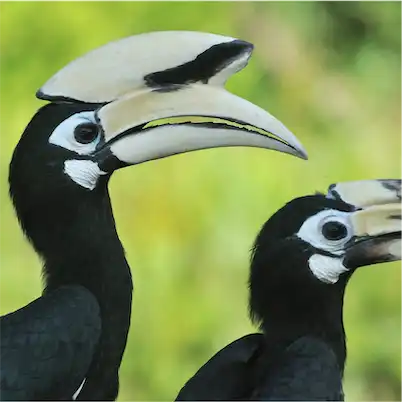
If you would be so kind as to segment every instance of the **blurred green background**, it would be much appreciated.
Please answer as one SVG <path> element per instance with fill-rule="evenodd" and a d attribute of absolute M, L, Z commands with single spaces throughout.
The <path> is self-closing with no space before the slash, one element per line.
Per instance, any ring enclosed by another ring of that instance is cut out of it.
<path fill-rule="evenodd" d="M 120 400 L 171 400 L 190 376 L 215 352 L 236 338 L 254 330 L 247 317 L 247 285 L 249 250 L 260 226 L 278 208 L 291 198 L 327 188 L 333 182 L 359 179 L 400 177 L 401 151 L 400 125 L 401 109 L 401 3 L 365 2 L 260 3 L 246 2 L 71 2 L 13 3 L 1 2 L 1 9 L 1 313 L 10 312 L 37 297 L 41 291 L 40 262 L 20 231 L 7 194 L 8 165 L 14 148 L 25 126 L 43 102 L 35 99 L 34 93 L 49 77 L 68 62 L 87 51 L 114 39 L 153 30 L 198 30 L 233 36 L 255 43 L 255 51 L 248 67 L 229 81 L 228 87 L 231 91 L 267 109 L 296 134 L 308 150 L 310 159 L 306 162 L 283 154 L 248 148 L 215 149 L 172 157 L 118 172 L 111 181 L 110 189 L 118 230 L 132 268 L 135 285 L 131 330 L 121 370 Z M 400 263 L 392 263 L 362 269 L 351 281 L 346 295 L 345 322 L 348 338 L 348 358 L 345 376 L 345 389 L 348 400 L 401 400 L 401 292 Z"/>

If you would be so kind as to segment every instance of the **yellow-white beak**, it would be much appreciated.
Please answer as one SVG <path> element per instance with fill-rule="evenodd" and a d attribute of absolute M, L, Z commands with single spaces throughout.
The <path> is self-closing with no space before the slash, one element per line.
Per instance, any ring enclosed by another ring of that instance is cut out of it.
<path fill-rule="evenodd" d="M 246 66 L 254 47 L 250 43 L 223 36 L 196 32 L 170 31 L 138 35 L 110 43 L 91 52 L 72 62 L 55 74 L 36 94 L 39 98 L 56 102 L 77 102 L 96 105 L 96 119 L 102 131 L 102 138 L 97 147 L 97 157 L 101 169 L 109 171 L 121 166 L 135 164 L 176 154 L 200 149 L 230 146 L 245 146 L 265 148 L 287 153 L 306 159 L 307 155 L 297 138 L 281 123 L 267 112 L 253 104 L 226 91 L 223 86 L 229 77 Z"/>
<path fill-rule="evenodd" d="M 354 236 L 347 246 L 344 263 L 345 267 L 350 269 L 382 262 L 400 260 L 401 256 L 401 180 L 369 180 L 361 181 L 340 183 L 330 186 L 327 197 L 341 200 L 356 207 L 356 211 L 352 213 L 351 220 Z"/>

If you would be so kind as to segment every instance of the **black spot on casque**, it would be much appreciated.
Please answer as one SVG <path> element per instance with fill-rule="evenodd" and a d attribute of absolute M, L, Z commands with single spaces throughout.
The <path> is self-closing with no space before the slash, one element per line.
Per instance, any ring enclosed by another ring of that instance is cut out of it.
<path fill-rule="evenodd" d="M 89 106 L 87 107 L 97 109 L 101 107 L 102 107 L 108 103 L 111 103 L 109 102 L 87 102 L 68 97 L 63 96 L 59 95 L 48 95 L 44 93 L 40 90 L 38 90 L 35 95 L 38 99 L 48 101 L 55 103 L 64 103 Z"/>
<path fill-rule="evenodd" d="M 153 89 L 152 88 L 152 92 L 157 92 L 161 93 L 174 92 L 179 90 L 184 87 L 183 86 L 182 84 L 169 84 L 171 85 L 160 86 Z"/>
<path fill-rule="evenodd" d="M 398 199 L 401 200 L 401 180 L 396 179 L 394 180 L 379 180 L 383 187 L 387 189 L 395 192 Z"/>
<path fill-rule="evenodd" d="M 328 188 L 327 198 L 331 198 L 339 201 L 343 201 L 342 198 L 339 194 L 335 189 L 337 184 L 335 183 L 333 184 L 331 184 Z"/>
<path fill-rule="evenodd" d="M 37 98 L 41 100 L 53 101 L 70 102 L 77 102 L 77 101 L 71 98 L 62 96 L 50 96 L 46 94 L 40 90 L 38 90 L 35 95 L 36 95 Z"/>
<path fill-rule="evenodd" d="M 240 56 L 246 53 L 251 53 L 253 46 L 251 43 L 239 40 L 235 40 L 230 42 L 222 43 L 214 45 L 199 55 L 193 60 L 178 66 L 161 71 L 148 74 L 144 78 L 146 85 L 153 88 L 156 87 L 163 88 L 167 87 L 177 89 L 176 85 L 182 85 L 200 81 L 207 84 L 209 79 L 215 75 Z"/>

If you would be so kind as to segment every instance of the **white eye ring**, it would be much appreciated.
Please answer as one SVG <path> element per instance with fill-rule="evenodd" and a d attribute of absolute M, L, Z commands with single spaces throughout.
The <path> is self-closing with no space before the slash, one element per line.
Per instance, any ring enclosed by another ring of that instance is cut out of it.
<path fill-rule="evenodd" d="M 75 137 L 75 130 L 77 126 L 86 123 L 92 123 L 96 124 L 95 112 L 91 111 L 85 111 L 74 114 L 58 125 L 50 136 L 49 139 L 49 143 L 59 146 L 77 153 L 81 155 L 88 155 L 95 151 L 96 147 L 100 140 L 100 132 L 98 135 L 93 141 L 86 143 L 78 142 Z"/>
<path fill-rule="evenodd" d="M 303 223 L 296 235 L 303 240 L 311 245 L 315 248 L 329 252 L 335 255 L 341 255 L 343 252 L 342 248 L 347 241 L 353 236 L 353 230 L 350 221 L 350 214 L 346 212 L 334 210 L 324 210 L 309 218 Z M 338 239 L 328 239 L 323 233 L 323 227 L 330 222 L 340 223 L 340 224 L 347 228 L 347 235 Z"/>

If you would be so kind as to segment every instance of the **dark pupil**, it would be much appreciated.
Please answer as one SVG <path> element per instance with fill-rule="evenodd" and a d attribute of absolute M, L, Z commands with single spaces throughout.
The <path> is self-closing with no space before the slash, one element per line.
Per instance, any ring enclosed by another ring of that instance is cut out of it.
<path fill-rule="evenodd" d="M 346 237 L 347 235 L 347 230 L 346 226 L 339 222 L 333 221 L 324 224 L 322 228 L 322 233 L 326 239 L 331 240 L 339 240 Z"/>
<path fill-rule="evenodd" d="M 77 142 L 84 144 L 86 144 L 90 143 L 96 139 L 98 135 L 98 128 L 96 124 L 89 122 L 88 123 L 84 123 L 77 126 L 76 127 L 74 131 L 74 136 Z"/>

